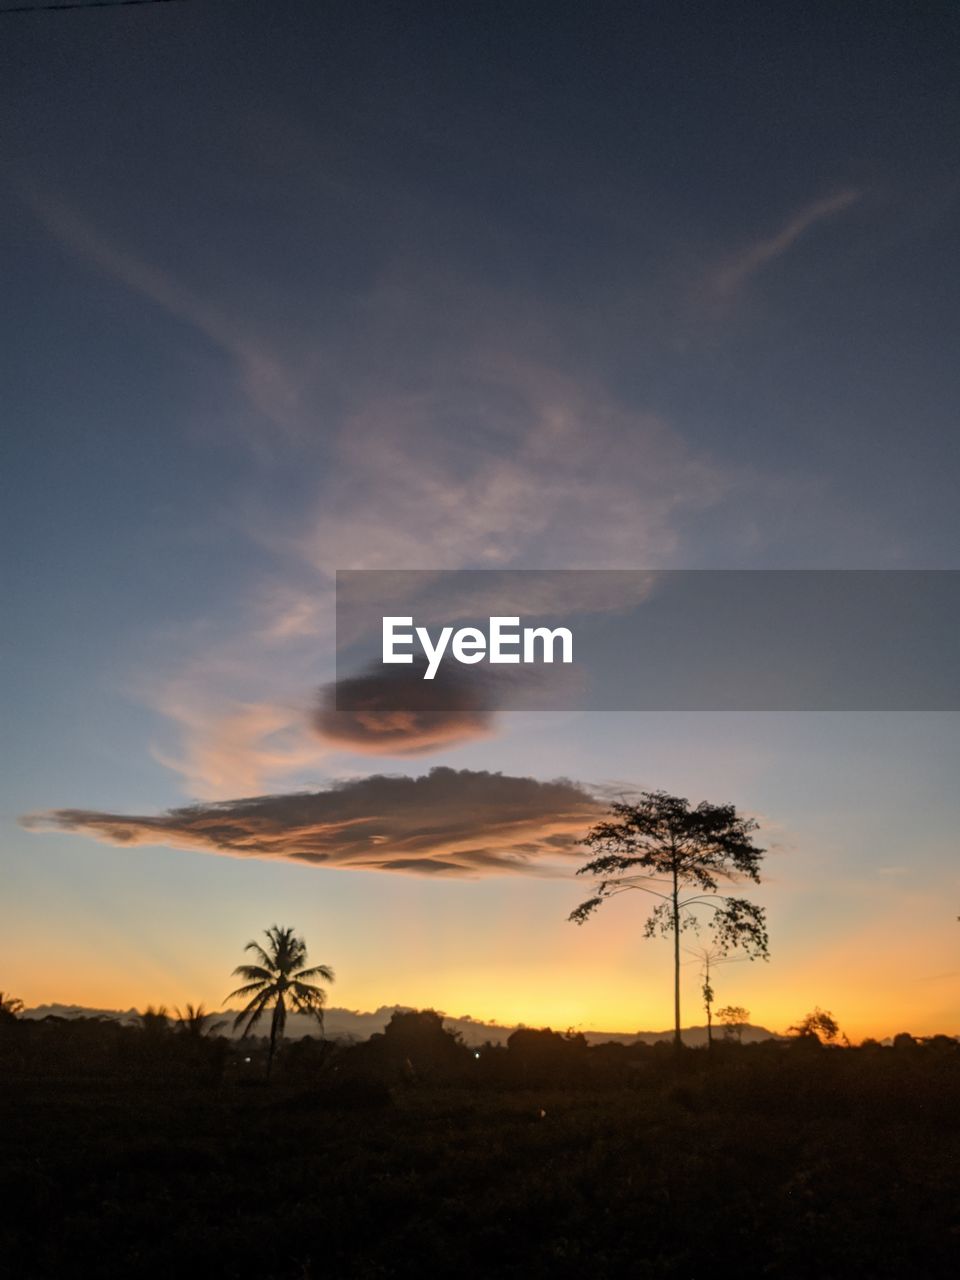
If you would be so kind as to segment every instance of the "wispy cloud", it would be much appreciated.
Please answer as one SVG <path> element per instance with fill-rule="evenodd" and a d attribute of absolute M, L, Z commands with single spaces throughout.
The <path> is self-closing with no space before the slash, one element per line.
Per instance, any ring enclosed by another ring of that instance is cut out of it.
<path fill-rule="evenodd" d="M 20 194 L 54 238 L 84 261 L 92 264 L 134 293 L 192 328 L 235 361 L 243 391 L 253 406 L 275 426 L 292 429 L 299 407 L 299 389 L 290 368 L 238 315 L 204 297 L 181 281 L 174 271 L 151 262 L 138 253 L 116 242 L 63 199 L 33 188 L 22 187 Z"/>
<path fill-rule="evenodd" d="M 273 795 L 174 809 L 158 816 L 131 815 L 76 809 L 55 810 L 22 819 L 29 829 L 56 829 L 84 834 L 117 845 L 160 845 L 242 857 L 293 860 L 319 866 L 460 876 L 512 873 L 549 873 L 569 864 L 578 840 L 602 808 L 582 785 L 565 780 L 547 782 L 490 772 L 437 768 L 418 778 L 377 775 L 337 784 L 320 792 Z"/>
<path fill-rule="evenodd" d="M 171 687 L 157 705 L 160 711 L 179 728 L 180 746 L 176 752 L 153 747 L 154 758 L 183 778 L 192 794 L 214 799 L 239 794 L 257 794 L 264 778 L 283 777 L 318 765 L 328 753 L 311 733 L 306 708 L 280 703 L 244 701 L 232 698 L 222 691 L 204 699 L 188 677 L 179 679 L 177 691 Z"/>
<path fill-rule="evenodd" d="M 744 477 L 689 447 L 658 417 L 624 408 L 597 388 L 555 371 L 507 359 L 476 354 L 457 368 L 426 374 L 422 391 L 375 395 L 345 419 L 335 439 L 336 479 L 319 494 L 315 513 L 286 545 L 320 571 L 342 568 L 580 567 L 599 568 L 661 566 L 677 552 L 684 520 L 728 497 Z"/>
<path fill-rule="evenodd" d="M 388 270 L 378 287 L 350 302 L 352 325 L 318 328 L 311 304 L 298 298 L 302 314 L 280 328 L 251 308 L 228 304 L 135 246 L 133 232 L 116 241 L 59 198 L 30 196 L 37 214 L 59 242 L 155 307 L 177 318 L 234 360 L 238 385 L 265 440 L 284 439 L 267 483 L 233 494 L 232 524 L 242 538 L 275 561 L 232 607 L 229 622 L 200 629 L 197 650 L 175 664 L 157 645 L 149 702 L 173 724 L 180 741 L 154 753 L 179 773 L 191 795 L 218 799 L 272 789 L 303 777 L 334 750 L 406 754 L 460 741 L 468 726 L 388 727 L 382 720 L 348 724 L 315 711 L 312 691 L 333 676 L 333 572 L 339 568 L 657 568 L 696 561 L 705 526 L 716 520 L 741 543 L 768 508 L 780 519 L 786 506 L 777 483 L 689 444 L 667 419 L 622 401 L 584 367 L 563 362 L 543 337 L 566 323 L 475 282 L 458 278 L 454 289 L 434 270 Z M 806 229 L 855 201 L 852 189 L 802 209 L 777 235 L 750 248 L 726 268 L 734 285 L 789 248 Z M 283 467 L 296 477 L 296 485 L 282 486 Z"/>
<path fill-rule="evenodd" d="M 811 202 L 792 215 L 777 232 L 771 236 L 755 240 L 734 256 L 717 272 L 714 283 L 717 293 L 726 296 L 733 294 L 751 277 L 785 254 L 812 228 L 819 223 L 832 218 L 849 208 L 861 198 L 861 191 L 850 187 Z"/>
<path fill-rule="evenodd" d="M 378 392 L 346 415 L 324 446 L 324 464 L 305 451 L 304 475 L 317 477 L 316 490 L 295 510 L 248 512 L 247 536 L 276 555 L 277 569 L 267 589 L 253 592 L 246 624 L 216 646 L 235 655 L 225 676 L 225 663 L 197 662 L 198 680 L 181 670 L 173 713 L 190 739 L 183 772 L 195 795 L 226 795 L 252 793 L 309 762 L 300 749 L 277 753 L 266 740 L 248 737 L 242 751 L 237 734 L 255 724 L 245 705 L 278 704 L 274 685 L 281 666 L 285 680 L 281 703 L 307 705 L 310 686 L 329 679 L 332 662 L 333 573 L 341 568 L 628 568 L 661 566 L 677 557 L 686 525 L 750 484 L 746 477 L 689 448 L 656 417 L 633 412 L 566 376 L 510 361 L 478 359 L 454 370 L 424 371 L 422 392 Z M 320 725 L 327 750 L 370 751 L 409 753 L 413 739 L 405 733 L 377 732 L 325 716 Z M 585 607 L 610 607 L 611 588 L 598 576 L 589 580 Z M 451 726 L 436 724 L 420 737 L 420 750 L 452 743 Z M 305 680 L 298 698 L 291 683 L 297 671 Z"/>

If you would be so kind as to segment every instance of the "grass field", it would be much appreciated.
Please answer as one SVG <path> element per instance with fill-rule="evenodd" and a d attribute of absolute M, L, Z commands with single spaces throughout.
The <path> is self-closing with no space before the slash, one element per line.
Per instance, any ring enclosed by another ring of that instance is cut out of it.
<path fill-rule="evenodd" d="M 960 1050 L 826 1050 L 724 1046 L 710 1063 L 705 1052 L 655 1053 L 599 1080 L 550 1084 L 548 1071 L 526 1087 L 491 1077 L 447 1085 L 390 1077 L 331 1087 L 329 1074 L 279 1073 L 268 1087 L 226 1059 L 221 1079 L 199 1085 L 153 1050 L 125 1063 L 81 1069 L 51 1055 L 6 1054 L 0 1107 L 1 1254 L 12 1277 L 209 1275 L 218 1277 L 545 1276 L 702 1277 L 730 1268 L 745 1275 L 831 1277 L 954 1276 L 960 1249 Z"/>

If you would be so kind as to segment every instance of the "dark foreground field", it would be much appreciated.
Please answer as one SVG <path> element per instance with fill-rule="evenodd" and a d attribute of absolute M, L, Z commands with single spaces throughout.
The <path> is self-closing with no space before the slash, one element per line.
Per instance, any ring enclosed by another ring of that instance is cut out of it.
<path fill-rule="evenodd" d="M 0 1253 L 6 1274 L 18 1277 L 431 1277 L 706 1277 L 729 1271 L 744 1275 L 818 1277 L 955 1276 L 960 1256 L 960 1052 L 955 1048 L 838 1050 L 777 1046 L 685 1052 L 680 1062 L 657 1050 L 584 1064 L 514 1063 L 500 1050 L 499 1067 L 446 1085 L 417 1076 L 406 1059 L 398 1072 L 315 1070 L 308 1053 L 265 1088 L 232 1049 L 203 1046 L 206 1077 L 179 1061 L 165 1068 L 161 1046 L 85 1068 L 55 1054 L 37 1057 L 39 1041 L 27 1052 L 6 1050 L 0 1111 Z"/>

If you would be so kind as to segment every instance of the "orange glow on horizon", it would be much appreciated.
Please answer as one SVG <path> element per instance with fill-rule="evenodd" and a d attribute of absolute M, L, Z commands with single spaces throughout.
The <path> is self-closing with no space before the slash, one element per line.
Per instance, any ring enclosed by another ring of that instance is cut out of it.
<path fill-rule="evenodd" d="M 661 971 L 659 988 L 652 983 L 650 973 L 638 974 L 633 992 L 619 983 L 598 991 L 594 976 L 557 986 L 555 977 L 543 971 L 500 975 L 461 970 L 452 975 L 425 975 L 407 988 L 396 984 L 370 986 L 336 985 L 328 989 L 328 1005 L 365 1013 L 396 1005 L 436 1009 L 451 1018 L 470 1017 L 476 1022 L 508 1027 L 519 1025 L 629 1035 L 642 1031 L 669 1031 L 673 1025 L 669 973 Z M 816 1005 L 832 1010 L 847 1037 L 854 1043 L 868 1037 L 883 1038 L 904 1030 L 916 1035 L 957 1034 L 956 995 L 959 975 L 947 973 L 931 984 L 928 997 L 921 1002 L 886 1004 L 881 992 L 871 999 L 854 977 L 834 974 L 832 984 L 813 974 L 784 983 L 762 983 L 778 990 L 764 991 L 745 979 L 715 983 L 718 994 L 715 1009 L 727 1003 L 742 1004 L 750 1010 L 750 1022 L 780 1035 Z M 132 981 L 129 976 L 102 973 L 85 975 L 77 971 L 10 985 L 10 994 L 20 996 L 28 1007 L 57 1004 L 123 1011 L 161 1005 L 170 1010 L 200 1001 L 212 1012 L 225 1009 L 229 981 L 192 984 L 181 980 Z M 684 976 L 682 1020 L 684 1027 L 705 1025 L 697 975 Z"/>

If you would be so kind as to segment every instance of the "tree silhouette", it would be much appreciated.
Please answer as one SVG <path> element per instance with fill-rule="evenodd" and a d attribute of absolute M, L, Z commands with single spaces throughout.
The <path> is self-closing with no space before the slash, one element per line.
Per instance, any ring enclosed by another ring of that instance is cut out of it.
<path fill-rule="evenodd" d="M 839 1025 L 831 1013 L 815 1007 L 814 1011 L 808 1014 L 795 1025 L 789 1027 L 788 1031 L 792 1032 L 799 1037 L 810 1036 L 830 1042 L 836 1039 L 839 1033 Z"/>
<path fill-rule="evenodd" d="M 442 1015 L 433 1010 L 396 1010 L 383 1031 L 383 1045 L 388 1058 L 401 1065 L 406 1078 L 412 1080 L 422 1076 L 437 1078 L 454 1072 L 466 1063 L 469 1055 L 458 1034 L 444 1028 Z"/>
<path fill-rule="evenodd" d="M 24 1010 L 24 1005 L 22 1000 L 0 990 L 0 1020 L 12 1021 L 18 1019 Z"/>
<path fill-rule="evenodd" d="M 701 993 L 707 1020 L 707 1040 L 708 1050 L 713 1044 L 713 1018 L 712 1009 L 716 996 L 711 979 L 711 970 L 715 967 L 732 962 L 737 962 L 737 960 L 727 956 L 718 947 L 683 948 L 690 955 L 701 962 L 700 976 L 702 980 Z"/>
<path fill-rule="evenodd" d="M 606 898 L 633 888 L 660 900 L 645 923 L 645 937 L 674 935 L 674 997 L 675 1045 L 681 1045 L 680 974 L 680 933 L 687 928 L 699 929 L 698 911 L 706 907 L 714 912 L 709 924 L 716 947 L 723 954 L 739 946 L 750 959 L 769 956 L 764 910 L 746 899 L 718 894 L 719 883 L 748 879 L 760 883 L 759 866 L 764 850 L 754 845 L 750 834 L 758 828 L 754 820 L 739 816 L 733 806 L 702 803 L 692 810 L 687 800 L 661 791 L 643 792 L 635 803 L 615 802 L 610 817 L 595 825 L 581 842 L 596 854 L 577 872 L 598 877 L 594 895 L 571 912 L 569 919 L 581 925 Z"/>
<path fill-rule="evenodd" d="M 704 976 L 701 991 L 704 1004 L 707 1021 L 707 1038 L 708 1048 L 712 1048 L 713 1041 L 712 1024 L 712 1007 L 715 996 L 715 993 L 709 978 L 709 969 Z"/>
<path fill-rule="evenodd" d="M 206 1035 L 215 1033 L 227 1024 L 225 1020 L 209 1023 L 213 1016 L 206 1011 L 203 1004 L 194 1005 L 187 1003 L 182 1011 L 179 1007 L 175 1010 L 179 1032 L 193 1038 L 200 1038 Z"/>
<path fill-rule="evenodd" d="M 307 948 L 303 939 L 295 935 L 292 928 L 274 925 L 264 932 L 269 944 L 266 949 L 255 941 L 249 941 L 244 949 L 257 957 L 259 964 L 243 964 L 234 969 L 234 975 L 247 979 L 246 984 L 227 995 L 228 1000 L 236 997 L 251 996 L 249 1003 L 234 1019 L 234 1029 L 246 1022 L 241 1036 L 246 1037 L 268 1007 L 273 1002 L 267 1070 L 269 1080 L 278 1040 L 282 1039 L 287 1013 L 287 1000 L 295 1011 L 315 1016 L 322 1027 L 326 992 L 307 979 L 320 978 L 326 982 L 334 982 L 334 974 L 330 966 L 320 965 L 306 968 Z"/>
<path fill-rule="evenodd" d="M 748 1024 L 750 1015 L 748 1010 L 742 1006 L 730 1005 L 717 1011 L 717 1019 L 724 1023 L 728 1037 L 736 1035 L 738 1043 L 742 1043 L 743 1028 Z"/>
<path fill-rule="evenodd" d="M 149 1035 L 161 1035 L 169 1030 L 169 1016 L 165 1005 L 160 1005 L 155 1008 L 149 1004 L 139 1016 L 140 1028 Z"/>

